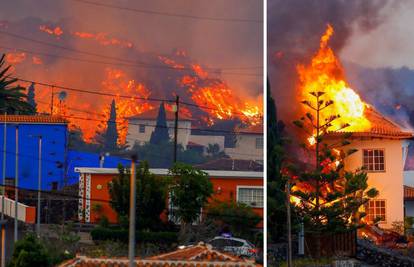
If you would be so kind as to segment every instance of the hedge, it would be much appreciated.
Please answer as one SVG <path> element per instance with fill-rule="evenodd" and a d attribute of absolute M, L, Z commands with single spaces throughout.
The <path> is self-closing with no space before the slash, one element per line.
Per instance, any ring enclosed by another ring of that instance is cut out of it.
<path fill-rule="evenodd" d="M 128 229 L 116 228 L 108 228 L 99 226 L 95 228 L 91 231 L 92 240 L 97 241 L 112 240 L 117 241 L 128 242 L 129 233 Z M 145 243 L 143 242 L 158 243 L 164 243 L 169 244 L 177 242 L 178 236 L 177 232 L 136 232 L 136 242 Z"/>

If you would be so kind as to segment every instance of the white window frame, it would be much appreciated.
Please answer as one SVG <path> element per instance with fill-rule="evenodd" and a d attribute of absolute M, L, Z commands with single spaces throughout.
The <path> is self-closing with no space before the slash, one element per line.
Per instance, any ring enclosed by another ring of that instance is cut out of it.
<path fill-rule="evenodd" d="M 264 187 L 262 186 L 254 186 L 242 185 L 238 185 L 236 188 L 236 201 L 239 203 L 243 203 L 248 205 L 253 208 L 264 208 L 264 203 L 265 199 L 264 192 Z M 262 205 L 260 206 L 257 205 L 253 206 L 250 204 L 243 202 L 239 201 L 239 189 L 262 189 L 263 195 Z"/>
<path fill-rule="evenodd" d="M 139 124 L 138 128 L 139 126 L 139 133 L 145 133 L 146 131 L 146 125 L 144 124 Z M 143 128 L 143 131 L 140 130 Z"/>
<path fill-rule="evenodd" d="M 385 211 L 384 215 L 384 219 L 379 221 L 378 223 L 382 224 L 386 224 L 387 222 L 387 200 L 385 199 L 372 199 L 367 202 L 367 205 L 369 205 L 369 202 L 374 201 L 383 201 L 384 203 L 384 207 Z M 374 219 L 378 217 L 375 211 L 376 207 L 375 205 L 374 207 Z M 365 211 L 367 215 L 367 218 L 369 215 L 369 210 L 368 212 L 369 206 L 368 208 L 367 206 Z M 373 221 L 368 221 L 371 222 Z"/>
<path fill-rule="evenodd" d="M 371 172 L 373 173 L 378 172 L 376 173 L 386 172 L 386 156 L 385 149 L 383 148 L 365 148 L 363 149 L 362 150 L 362 166 L 365 167 L 364 158 L 364 152 L 367 150 L 372 150 L 374 154 L 375 152 L 373 151 L 377 150 L 381 150 L 383 153 L 383 163 L 384 169 L 382 170 L 375 170 L 375 161 L 374 162 L 373 161 L 374 169 L 374 170 L 370 170 L 366 168 L 364 170 L 367 172 Z M 374 157 L 374 161 L 375 159 L 375 156 L 373 156 Z"/>
<path fill-rule="evenodd" d="M 262 137 L 256 137 L 255 142 L 255 148 L 258 149 L 263 149 L 264 145 L 264 138 Z M 258 146 L 258 141 L 261 140 L 261 145 Z"/>

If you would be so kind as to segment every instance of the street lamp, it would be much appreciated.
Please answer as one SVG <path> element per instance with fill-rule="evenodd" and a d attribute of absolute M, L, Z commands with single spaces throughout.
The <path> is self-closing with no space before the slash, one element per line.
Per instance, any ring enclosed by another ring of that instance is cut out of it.
<path fill-rule="evenodd" d="M 31 137 L 35 137 L 38 138 L 38 183 L 37 202 L 37 214 L 36 229 L 36 233 L 39 238 L 40 236 L 40 229 L 41 203 L 41 186 L 42 166 L 42 136 L 40 135 L 31 135 Z"/>

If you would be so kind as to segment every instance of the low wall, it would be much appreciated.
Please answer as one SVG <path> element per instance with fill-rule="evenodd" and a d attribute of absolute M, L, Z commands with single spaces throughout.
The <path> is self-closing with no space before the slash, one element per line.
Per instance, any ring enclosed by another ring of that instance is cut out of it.
<path fill-rule="evenodd" d="M 366 263 L 371 264 L 375 266 L 394 267 L 404 266 L 414 266 L 414 259 L 409 257 L 404 256 L 395 251 L 388 249 L 379 247 L 367 241 L 363 240 L 358 240 L 357 253 L 356 258 Z"/>

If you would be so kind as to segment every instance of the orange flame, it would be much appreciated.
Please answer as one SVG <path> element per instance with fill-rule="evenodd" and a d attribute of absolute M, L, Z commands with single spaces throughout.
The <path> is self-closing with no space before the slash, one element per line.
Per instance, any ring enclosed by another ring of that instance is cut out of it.
<path fill-rule="evenodd" d="M 312 59 L 310 65 L 298 65 L 297 69 L 299 76 L 301 97 L 313 103 L 314 99 L 310 94 L 312 92 L 322 92 L 326 93 L 321 97 L 325 100 L 332 100 L 333 104 L 327 107 L 325 111 L 321 113 L 321 121 L 323 122 L 333 115 L 340 115 L 340 118 L 333 121 L 329 130 L 334 131 L 339 129 L 345 124 L 350 124 L 344 131 L 363 131 L 369 129 L 370 123 L 364 116 L 364 111 L 367 106 L 361 99 L 359 95 L 351 88 L 345 79 L 343 67 L 331 48 L 327 45 L 334 31 L 331 25 L 328 25 L 325 34 L 321 37 L 319 50 Z"/>
<path fill-rule="evenodd" d="M 7 63 L 12 64 L 17 64 L 23 62 L 26 58 L 26 53 L 22 52 L 17 52 L 13 53 L 11 52 L 6 54 L 5 58 L 7 62 Z"/>
<path fill-rule="evenodd" d="M 40 24 L 39 29 L 42 31 L 49 34 L 49 35 L 53 35 L 57 37 L 58 37 L 63 34 L 63 30 L 58 26 L 57 26 L 54 28 L 50 28 L 45 25 L 41 25 Z"/>
<path fill-rule="evenodd" d="M 71 34 L 75 36 L 84 39 L 89 39 L 97 41 L 100 44 L 104 46 L 118 46 L 126 48 L 131 48 L 133 47 L 133 43 L 129 41 L 123 40 L 118 39 L 113 37 L 109 37 L 107 33 L 99 33 L 79 32 L 78 31 Z"/>

